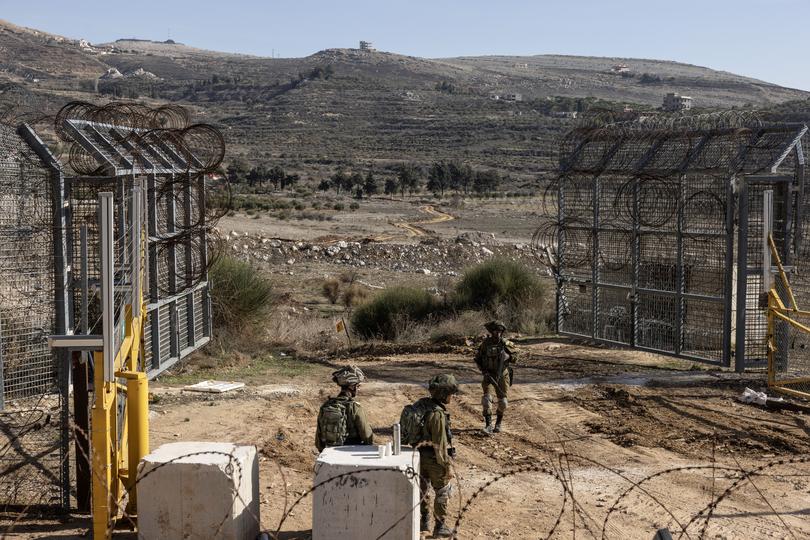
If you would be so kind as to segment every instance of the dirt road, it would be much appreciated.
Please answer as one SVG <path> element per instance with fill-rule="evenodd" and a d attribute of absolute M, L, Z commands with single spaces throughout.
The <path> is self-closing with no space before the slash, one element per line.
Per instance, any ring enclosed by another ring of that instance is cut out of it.
<path fill-rule="evenodd" d="M 446 222 L 455 219 L 452 215 L 436 210 L 434 206 L 430 205 L 424 205 L 419 208 L 421 212 L 433 216 L 431 219 L 408 222 L 403 221 L 390 223 L 394 226 L 402 229 L 405 233 L 387 234 L 381 235 L 374 237 L 374 241 L 385 242 L 397 239 L 425 236 L 430 233 L 421 226 Z"/>
<path fill-rule="evenodd" d="M 424 382 L 435 373 L 453 372 L 462 384 L 462 393 L 450 406 L 458 456 L 455 462 L 456 488 L 451 508 L 453 520 L 458 520 L 459 539 L 609 538 L 650 540 L 658 528 L 667 526 L 674 533 L 686 530 L 682 538 L 804 538 L 810 536 L 810 523 L 806 518 L 810 504 L 810 425 L 805 417 L 792 413 L 774 413 L 735 401 L 743 387 L 762 383 L 756 378 L 741 379 L 734 374 L 689 370 L 688 366 L 643 353 L 598 349 L 563 343 L 544 342 L 520 345 L 521 359 L 503 432 L 492 437 L 481 433 L 479 376 L 473 368 L 468 348 L 441 353 L 373 354 L 313 366 L 304 373 L 289 377 L 260 377 L 241 393 L 216 397 L 189 395 L 172 386 L 154 385 L 153 392 L 160 396 L 151 424 L 151 446 L 179 440 L 213 440 L 257 445 L 260 449 L 261 515 L 263 528 L 274 531 L 286 509 L 311 487 L 315 451 L 313 447 L 314 427 L 319 404 L 335 389 L 327 376 L 335 366 L 352 362 L 361 366 L 369 378 L 359 395 L 380 442 L 388 441 L 403 405 L 424 395 Z M 279 539 L 309 539 L 311 497 L 306 496 L 287 517 Z M 49 530 L 47 538 L 75 538 L 84 522 L 78 521 L 59 533 Z"/>

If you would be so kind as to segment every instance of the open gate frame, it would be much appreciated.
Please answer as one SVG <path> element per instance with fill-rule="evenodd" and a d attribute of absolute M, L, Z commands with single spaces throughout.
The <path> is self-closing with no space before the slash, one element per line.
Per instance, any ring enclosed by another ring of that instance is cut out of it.
<path fill-rule="evenodd" d="M 84 175 L 61 164 L 30 126 L 0 127 L 0 353 L 0 470 L 0 508 L 43 507 L 67 509 L 74 505 L 72 484 L 78 477 L 69 466 L 73 458 L 81 462 L 78 450 L 71 456 L 71 414 L 77 414 L 68 400 L 72 356 L 64 349 L 50 349 L 49 335 L 101 335 L 99 192 L 113 192 L 116 233 L 115 264 L 132 271 L 127 242 L 133 187 L 142 185 L 146 198 L 146 322 L 143 367 L 151 379 L 210 340 L 211 316 L 208 276 L 206 177 L 211 165 L 199 162 L 186 144 L 173 145 L 171 136 L 100 122 L 66 119 L 60 128 L 81 152 L 69 152 L 72 161 L 77 155 L 92 168 Z M 126 272 L 116 272 L 115 306 L 125 305 Z M 212 129 L 196 124 L 185 129 L 189 137 L 211 138 Z M 116 333 L 116 349 L 123 338 Z"/>
<path fill-rule="evenodd" d="M 572 130 L 562 142 L 557 194 L 556 251 L 553 264 L 557 280 L 557 324 L 559 333 L 725 366 L 734 365 L 737 370 L 763 365 L 767 359 L 763 277 L 763 193 L 773 191 L 773 232 L 782 258 L 788 266 L 799 243 L 801 227 L 808 219 L 802 211 L 805 194 L 804 161 L 801 142 L 807 135 L 807 126 L 793 124 L 725 126 L 703 122 L 697 117 L 685 120 L 683 125 L 662 127 L 641 121 Z"/>

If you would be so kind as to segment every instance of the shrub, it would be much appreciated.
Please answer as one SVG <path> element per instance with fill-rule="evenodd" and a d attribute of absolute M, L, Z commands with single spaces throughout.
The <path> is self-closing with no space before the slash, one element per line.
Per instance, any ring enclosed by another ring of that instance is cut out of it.
<path fill-rule="evenodd" d="M 349 206 L 349 209 L 353 211 L 359 209 L 360 205 L 356 202 L 352 202 Z"/>
<path fill-rule="evenodd" d="M 357 334 L 365 338 L 372 338 L 395 339 L 402 328 L 413 322 L 425 320 L 436 314 L 440 310 L 440 305 L 427 291 L 412 287 L 400 286 L 382 291 L 376 295 L 368 302 L 358 307 L 354 312 L 351 319 L 352 327 Z"/>
<path fill-rule="evenodd" d="M 353 284 L 345 288 L 341 296 L 341 300 L 345 307 L 349 309 L 361 303 L 367 299 L 368 295 L 368 291 L 360 286 Z"/>
<path fill-rule="evenodd" d="M 540 330 L 544 323 L 544 312 L 547 308 L 548 297 L 547 288 L 530 269 L 515 261 L 496 258 L 471 268 L 466 271 L 456 286 L 453 297 L 454 307 L 458 310 L 483 310 L 494 316 L 504 319 L 510 328 L 529 333 L 534 333 Z"/>
<path fill-rule="evenodd" d="M 337 211 L 341 211 L 344 210 L 345 207 L 343 203 L 336 203 L 333 205 L 333 209 Z"/>
<path fill-rule="evenodd" d="M 236 327 L 255 322 L 267 313 L 271 305 L 273 297 L 272 286 L 268 278 L 249 263 L 227 256 L 222 256 L 216 260 L 209 270 L 209 278 L 212 284 L 211 293 L 215 322 L 228 327 Z"/>
<path fill-rule="evenodd" d="M 332 304 L 336 304 L 340 296 L 340 282 L 335 279 L 329 279 L 323 282 L 322 289 L 322 293 L 327 300 Z"/>

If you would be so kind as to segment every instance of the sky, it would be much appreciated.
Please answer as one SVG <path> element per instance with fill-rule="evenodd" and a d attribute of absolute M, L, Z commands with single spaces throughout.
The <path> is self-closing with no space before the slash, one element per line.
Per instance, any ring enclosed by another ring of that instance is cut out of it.
<path fill-rule="evenodd" d="M 380 50 L 430 58 L 458 56 L 561 54 L 673 60 L 723 70 L 810 92 L 810 63 L 807 56 L 810 0 L 486 0 L 341 0 L 194 0 L 140 0 L 127 2 L 103 0 L 0 0 L 0 17 L 15 24 L 97 43 L 128 37 L 160 40 L 171 39 L 200 48 L 265 56 L 302 57 L 326 48 L 355 47 L 360 39 L 371 41 Z"/>

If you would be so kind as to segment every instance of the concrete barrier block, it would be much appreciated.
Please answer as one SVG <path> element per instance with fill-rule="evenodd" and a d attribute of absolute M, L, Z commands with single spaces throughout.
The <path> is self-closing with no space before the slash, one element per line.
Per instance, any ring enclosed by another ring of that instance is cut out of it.
<path fill-rule="evenodd" d="M 391 455 L 381 458 L 378 454 L 378 446 L 367 446 L 345 446 L 325 449 L 316 460 L 314 486 L 318 486 L 313 493 L 313 540 L 365 540 L 378 537 L 390 528 L 394 527 L 384 536 L 388 540 L 418 540 L 420 536 L 419 529 L 419 453 L 404 448 L 400 455 Z"/>
<path fill-rule="evenodd" d="M 186 540 L 192 538 L 226 540 L 254 540 L 259 532 L 259 484 L 257 452 L 255 446 L 239 446 L 228 443 L 196 442 L 177 442 L 163 445 L 145 457 L 139 465 L 139 480 L 137 485 L 138 505 L 138 538 L 144 540 Z"/>

